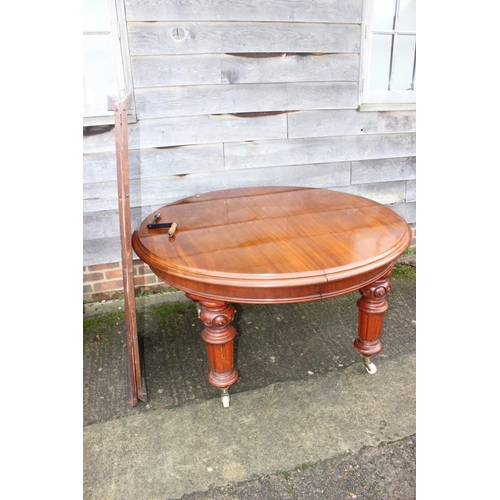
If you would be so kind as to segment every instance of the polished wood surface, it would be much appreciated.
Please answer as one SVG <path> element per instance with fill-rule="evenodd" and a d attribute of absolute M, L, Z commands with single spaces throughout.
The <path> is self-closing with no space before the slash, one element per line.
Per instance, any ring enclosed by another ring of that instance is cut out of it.
<path fill-rule="evenodd" d="M 193 196 L 165 206 L 147 217 L 133 235 L 134 252 L 166 283 L 198 297 L 232 302 L 273 303 L 295 302 L 320 299 L 362 288 L 389 272 L 395 261 L 407 248 L 411 241 L 410 229 L 404 220 L 392 210 L 378 203 L 359 196 L 329 190 L 297 187 L 259 187 L 216 191 Z M 178 222 L 178 227 L 174 237 L 167 236 L 168 229 L 148 229 L 147 225 L 158 212 L 161 216 L 160 222 Z"/>

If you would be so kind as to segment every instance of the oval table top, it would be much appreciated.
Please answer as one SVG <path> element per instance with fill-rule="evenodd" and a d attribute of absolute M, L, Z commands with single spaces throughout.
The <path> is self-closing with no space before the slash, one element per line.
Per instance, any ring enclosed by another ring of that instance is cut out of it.
<path fill-rule="evenodd" d="M 235 302 L 266 303 L 293 302 L 320 299 L 358 289 L 388 272 L 411 243 L 411 232 L 406 222 L 390 208 L 360 196 L 324 189 L 296 187 L 254 187 L 215 191 L 192 196 L 164 206 L 145 219 L 133 235 L 133 246 L 136 253 L 163 281 L 190 294 L 205 298 Z M 169 238 L 167 229 L 147 229 L 155 214 L 162 215 L 157 223 L 178 222 L 178 228 L 174 236 Z"/>

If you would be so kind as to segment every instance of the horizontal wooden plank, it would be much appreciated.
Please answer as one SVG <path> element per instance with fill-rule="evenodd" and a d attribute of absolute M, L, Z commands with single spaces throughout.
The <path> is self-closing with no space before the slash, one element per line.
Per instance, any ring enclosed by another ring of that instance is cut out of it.
<path fill-rule="evenodd" d="M 254 141 L 266 139 L 276 139 L 287 138 L 287 119 L 286 114 L 273 115 L 245 117 L 230 115 L 209 115 L 142 120 L 128 126 L 129 144 L 129 149 L 143 149 L 185 145 L 220 143 L 231 141 Z M 83 137 L 83 153 L 111 152 L 115 150 L 114 129 L 109 129 L 99 134 Z"/>
<path fill-rule="evenodd" d="M 83 266 L 114 263 L 115 262 L 122 262 L 121 247 L 121 241 L 120 236 L 114 236 L 110 237 L 93 239 L 84 239 L 83 246 Z M 133 259 L 138 259 L 138 257 L 133 251 Z"/>
<path fill-rule="evenodd" d="M 397 158 L 381 159 L 362 161 L 352 161 L 352 173 L 351 182 L 353 185 L 358 184 L 363 184 L 376 182 L 397 181 L 412 179 L 416 178 L 416 157 L 406 157 L 404 158 Z"/>
<path fill-rule="evenodd" d="M 127 19 L 131 21 L 182 20 L 257 21 L 278 21 L 357 23 L 361 22 L 362 8 L 362 0 L 217 0 L 184 0 L 180 1 L 164 0 L 125 0 Z"/>
<path fill-rule="evenodd" d="M 222 75 L 222 83 L 267 83 L 290 82 L 312 82 L 357 81 L 359 76 L 359 54 L 322 54 L 279 53 L 258 57 L 249 54 L 235 55 L 222 54 L 220 64 Z"/>
<path fill-rule="evenodd" d="M 304 163 L 304 164 L 315 163 L 350 161 L 411 156 L 415 156 L 415 134 L 389 134 L 385 135 L 369 135 L 319 138 L 283 140 L 231 143 L 225 144 L 225 163 L 226 169 L 252 168 Z"/>
<path fill-rule="evenodd" d="M 239 55 L 223 54 L 168 55 L 152 56 L 135 56 L 130 59 L 135 88 L 164 87 L 168 86 L 249 83 L 312 82 L 357 81 L 359 74 L 359 54 L 321 54 L 277 53 L 275 54 L 243 54 Z"/>
<path fill-rule="evenodd" d="M 318 110 L 316 111 L 303 111 L 299 113 L 290 114 L 288 122 L 289 132 L 289 138 L 325 137 L 327 136 L 350 135 L 381 134 L 388 133 L 410 133 L 416 131 L 416 115 L 415 111 L 380 112 L 362 113 L 355 110 Z"/>
<path fill-rule="evenodd" d="M 130 203 L 132 207 L 152 206 L 157 208 L 181 198 L 200 193 L 222 189 L 253 186 L 282 185 L 321 187 L 348 186 L 350 179 L 350 166 L 349 162 L 308 165 L 293 165 L 260 169 L 235 170 L 229 176 L 226 171 L 202 172 L 195 173 L 184 176 L 168 176 L 153 178 L 131 179 L 130 184 Z M 84 213 L 101 212 L 114 209 L 118 205 L 116 182 L 99 182 L 84 185 L 83 200 Z M 110 231 L 109 224 L 106 229 Z"/>
<path fill-rule="evenodd" d="M 376 201 L 385 205 L 390 205 L 398 203 L 404 203 L 405 199 L 405 193 L 406 185 L 404 181 L 400 181 L 398 182 L 392 182 L 380 183 L 366 184 L 339 188 L 338 190 L 344 192 L 361 196 Z"/>
<path fill-rule="evenodd" d="M 222 170 L 224 166 L 222 143 L 202 145 L 135 150 L 129 151 L 129 178 L 140 178 L 157 177 L 167 175 L 183 175 L 197 172 Z M 95 182 L 116 181 L 117 177 L 116 160 L 115 152 L 83 154 L 83 184 Z"/>
<path fill-rule="evenodd" d="M 163 205 L 171 201 L 188 196 L 189 190 L 189 181 L 185 178 L 190 176 L 167 176 L 169 177 L 130 180 L 130 204 L 132 208 L 139 208 L 143 206 L 154 205 Z M 97 212 L 111 210 L 118 205 L 118 197 L 115 183 L 109 182 L 87 184 L 83 186 L 83 209 L 84 213 Z"/>
<path fill-rule="evenodd" d="M 406 202 L 415 202 L 416 200 L 416 181 L 415 179 L 413 180 L 407 180 L 406 187 Z"/>
<path fill-rule="evenodd" d="M 102 239 L 120 236 L 120 232 L 118 208 L 118 204 L 116 204 L 103 211 L 84 211 L 83 216 L 83 235 L 84 241 L 89 240 Z M 133 230 L 141 223 L 143 219 L 151 213 L 151 207 L 133 207 L 130 212 L 131 218 L 131 226 Z"/>
<path fill-rule="evenodd" d="M 83 237 L 84 241 L 92 239 L 101 239 L 119 236 L 120 234 L 118 208 L 117 202 L 112 208 L 110 206 L 107 210 L 98 212 L 86 212 L 84 209 L 83 220 Z"/>
<path fill-rule="evenodd" d="M 121 251 L 121 244 L 119 235 L 114 237 L 95 239 L 88 239 L 84 237 L 83 242 L 83 266 L 111 263 L 112 262 L 122 262 Z M 138 257 L 134 253 L 134 258 Z"/>
<path fill-rule="evenodd" d="M 416 217 L 416 202 L 407 202 L 405 203 L 397 203 L 393 205 L 390 205 L 390 208 L 400 215 L 408 224 L 413 224 L 417 222 Z"/>
<path fill-rule="evenodd" d="M 136 56 L 131 58 L 131 66 L 134 84 L 134 88 L 157 87 L 167 86 L 190 85 L 221 84 L 221 73 L 220 56 L 211 54 L 193 54 L 195 55 L 153 56 L 146 56 L 148 57 Z"/>
<path fill-rule="evenodd" d="M 245 84 L 169 87 L 158 89 L 137 89 L 135 93 L 137 114 L 140 119 L 147 119 L 164 117 L 215 114 L 269 112 L 308 109 L 343 109 L 348 108 L 355 109 L 357 105 L 357 82 L 316 82 L 310 83 Z"/>
<path fill-rule="evenodd" d="M 131 56 L 147 55 L 200 54 L 271 52 L 359 53 L 361 32 L 358 24 L 333 24 L 323 23 L 319 24 L 297 23 L 222 23 L 157 22 L 153 23 L 128 23 L 128 33 Z"/>

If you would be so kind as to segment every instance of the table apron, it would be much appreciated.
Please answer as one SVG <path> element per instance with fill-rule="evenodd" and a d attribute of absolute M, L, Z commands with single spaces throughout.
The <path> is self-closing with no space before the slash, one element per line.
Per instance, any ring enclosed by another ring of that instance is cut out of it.
<path fill-rule="evenodd" d="M 313 301 L 338 296 L 358 290 L 384 276 L 389 276 L 395 263 L 391 263 L 356 275 L 330 281 L 325 275 L 325 282 L 300 284 L 295 283 L 291 286 L 273 285 L 271 281 L 268 287 L 260 282 L 258 286 L 249 286 L 247 282 L 243 285 L 230 285 L 226 283 L 222 284 L 214 282 L 200 281 L 184 278 L 150 266 L 153 273 L 160 279 L 166 283 L 186 293 L 210 299 L 234 303 L 249 303 L 253 304 L 278 303 L 295 303 Z"/>

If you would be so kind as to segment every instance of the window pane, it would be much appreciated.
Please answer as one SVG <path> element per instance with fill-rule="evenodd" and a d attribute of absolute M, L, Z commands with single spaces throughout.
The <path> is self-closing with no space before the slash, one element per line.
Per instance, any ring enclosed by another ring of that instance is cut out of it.
<path fill-rule="evenodd" d="M 371 67 L 370 78 L 370 82 L 369 86 L 370 90 L 388 90 L 389 74 L 391 55 L 391 45 L 392 35 L 373 35 L 372 40 Z"/>
<path fill-rule="evenodd" d="M 83 67 L 85 96 L 86 104 L 102 103 L 104 107 L 103 111 L 107 111 L 107 94 L 113 94 L 116 90 L 117 86 L 114 67 L 110 35 L 83 35 Z"/>
<path fill-rule="evenodd" d="M 109 31 L 110 27 L 108 11 L 107 0 L 83 0 L 83 32 L 102 31 Z"/>
<path fill-rule="evenodd" d="M 416 0 L 401 0 L 398 25 L 398 30 L 407 31 L 416 31 Z"/>
<path fill-rule="evenodd" d="M 413 75 L 413 67 L 415 51 L 415 36 L 405 35 L 399 35 L 398 37 L 395 55 L 395 61 L 393 71 L 393 81 L 391 90 L 411 90 L 411 86 Z"/>
<path fill-rule="evenodd" d="M 373 23 L 373 30 L 392 30 L 394 25 L 394 20 L 396 4 L 396 0 L 374 0 Z"/>

